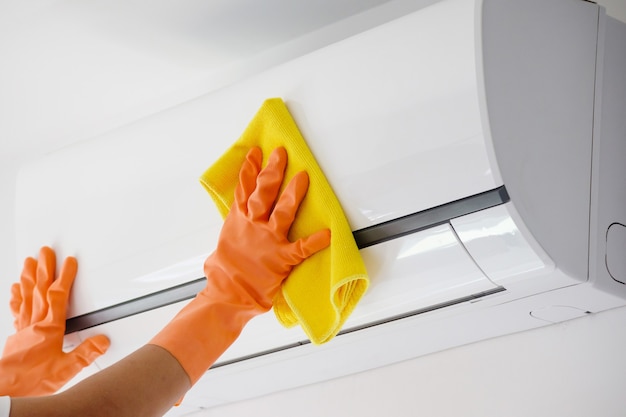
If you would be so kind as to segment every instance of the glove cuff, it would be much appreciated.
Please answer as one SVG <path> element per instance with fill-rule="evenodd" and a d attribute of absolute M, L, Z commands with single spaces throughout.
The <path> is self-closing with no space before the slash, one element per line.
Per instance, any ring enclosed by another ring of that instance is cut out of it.
<path fill-rule="evenodd" d="M 242 288 L 234 282 L 223 275 L 219 269 L 212 269 L 208 271 L 204 268 L 207 275 L 207 286 L 186 306 L 175 316 L 173 320 L 154 337 L 149 343 L 162 347 L 175 357 L 188 375 L 193 386 L 206 371 L 237 338 L 248 321 L 257 315 L 266 312 L 269 308 L 259 304 Z"/>

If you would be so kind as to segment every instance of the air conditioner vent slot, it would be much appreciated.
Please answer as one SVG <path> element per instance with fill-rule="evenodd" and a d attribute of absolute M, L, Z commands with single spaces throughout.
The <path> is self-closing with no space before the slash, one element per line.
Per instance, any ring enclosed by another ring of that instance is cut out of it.
<path fill-rule="evenodd" d="M 397 315 L 362 325 L 349 328 L 340 331 L 336 337 L 341 337 L 342 335 L 362 330 L 415 316 L 466 302 L 470 302 L 484 297 L 505 291 L 505 288 L 501 287 L 495 289 L 475 294 L 424 308 L 402 314 Z M 310 341 L 306 340 L 286 345 L 244 356 L 224 361 L 219 361 L 210 368 L 213 369 L 232 364 L 275 353 L 305 345 L 310 344 Z"/>

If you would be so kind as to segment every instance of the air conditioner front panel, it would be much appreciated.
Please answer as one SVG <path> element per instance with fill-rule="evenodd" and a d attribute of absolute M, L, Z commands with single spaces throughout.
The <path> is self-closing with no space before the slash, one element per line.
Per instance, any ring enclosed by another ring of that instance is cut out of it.
<path fill-rule="evenodd" d="M 520 220 L 513 204 L 507 203 L 466 215 L 451 220 L 451 224 L 459 239 L 472 258 L 480 268 L 494 283 L 508 288 L 520 280 L 528 280 L 531 276 L 549 273 L 555 269 L 555 264 L 542 249 Z"/>
<path fill-rule="evenodd" d="M 478 94 L 476 63 L 474 1 L 446 0 L 259 74 L 244 81 L 76 145 L 51 153 L 21 169 L 17 187 L 17 257 L 33 255 L 41 244 L 53 245 L 60 256 L 75 255 L 79 261 L 79 273 L 70 310 L 72 316 L 82 315 L 202 277 L 201 264 L 190 273 L 174 273 L 170 268 L 207 255 L 213 250 L 222 221 L 209 197 L 198 183 L 198 177 L 237 139 L 266 97 L 282 96 L 343 206 L 354 231 L 494 189 L 502 185 L 488 157 L 488 145 L 484 136 Z M 48 209 L 40 210 L 40 201 L 46 201 Z"/>

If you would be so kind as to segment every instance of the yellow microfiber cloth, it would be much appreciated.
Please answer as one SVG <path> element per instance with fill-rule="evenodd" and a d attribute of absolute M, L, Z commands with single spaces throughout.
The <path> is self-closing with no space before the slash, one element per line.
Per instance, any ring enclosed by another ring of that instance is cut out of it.
<path fill-rule="evenodd" d="M 202 176 L 200 180 L 213 199 L 220 213 L 224 217 L 228 214 L 234 199 L 234 191 L 238 182 L 238 173 L 247 153 L 252 146 L 261 147 L 265 160 L 272 150 L 281 146 L 287 150 L 288 162 L 285 174 L 285 184 L 299 171 L 307 171 L 310 181 L 308 192 L 299 209 L 298 215 L 290 231 L 289 238 L 293 241 L 325 228 L 331 229 L 331 242 L 330 247 L 316 254 L 295 268 L 283 285 L 274 302 L 274 311 L 280 323 L 289 328 L 299 323 L 313 344 L 322 344 L 332 339 L 339 331 L 368 287 L 369 279 L 350 227 L 339 202 L 298 129 L 282 99 L 274 98 L 265 101 L 240 138 Z"/>

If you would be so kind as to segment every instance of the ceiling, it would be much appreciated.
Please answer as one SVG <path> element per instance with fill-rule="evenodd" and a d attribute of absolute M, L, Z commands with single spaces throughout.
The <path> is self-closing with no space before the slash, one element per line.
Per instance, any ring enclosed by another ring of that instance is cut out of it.
<path fill-rule="evenodd" d="M 0 121 L 0 149 L 3 158 L 22 158 L 51 151 L 200 95 L 232 79 L 229 69 L 234 64 L 260 55 L 276 46 L 290 42 L 318 29 L 381 4 L 389 0 L 318 0 L 314 2 L 287 0 L 176 0 L 92 0 L 70 1 L 52 0 L 14 1 L 0 0 Z"/>

